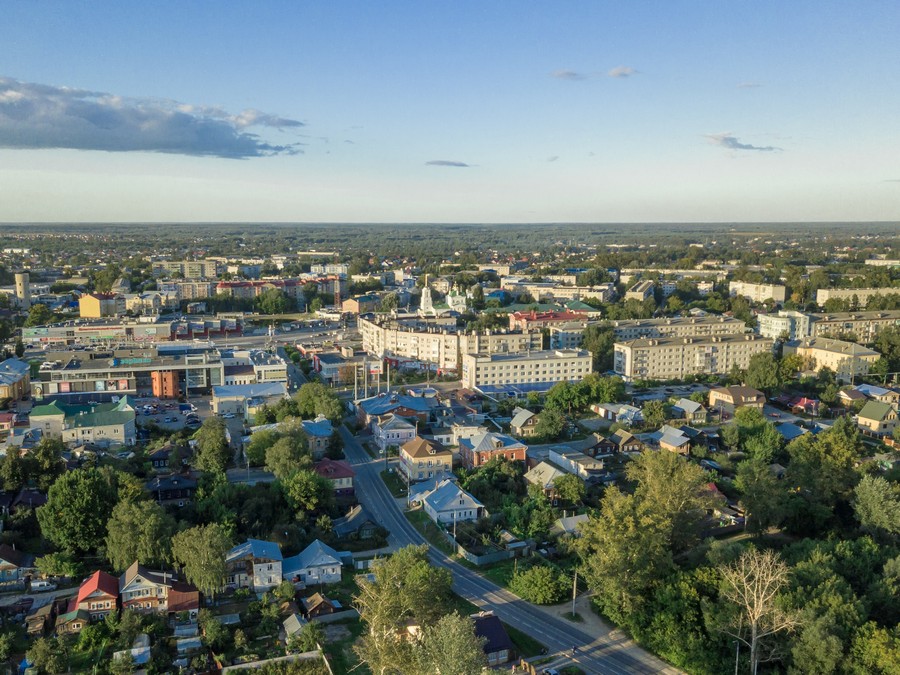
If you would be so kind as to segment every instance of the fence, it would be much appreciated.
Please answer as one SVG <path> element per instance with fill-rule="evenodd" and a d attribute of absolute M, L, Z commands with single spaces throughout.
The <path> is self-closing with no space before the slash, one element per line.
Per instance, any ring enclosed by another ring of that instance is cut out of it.
<path fill-rule="evenodd" d="M 313 619 L 313 621 L 321 623 L 332 623 L 347 619 L 352 619 L 359 618 L 359 614 L 357 610 L 353 608 L 329 614 L 318 616 Z"/>

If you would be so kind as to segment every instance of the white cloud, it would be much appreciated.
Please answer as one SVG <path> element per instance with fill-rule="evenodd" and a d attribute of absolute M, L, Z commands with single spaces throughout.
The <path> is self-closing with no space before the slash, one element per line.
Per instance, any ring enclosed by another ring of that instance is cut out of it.
<path fill-rule="evenodd" d="M 607 76 L 614 78 L 626 78 L 634 75 L 639 74 L 639 71 L 629 66 L 618 66 L 608 71 Z"/>
<path fill-rule="evenodd" d="M 783 148 L 772 146 L 759 146 L 743 143 L 731 133 L 720 133 L 716 134 L 709 134 L 705 136 L 715 145 L 731 150 L 770 152 L 782 151 Z"/>

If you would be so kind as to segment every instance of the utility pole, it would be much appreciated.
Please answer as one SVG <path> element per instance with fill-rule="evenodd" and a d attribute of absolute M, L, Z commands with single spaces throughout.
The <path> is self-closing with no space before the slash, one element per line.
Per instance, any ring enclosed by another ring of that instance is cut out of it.
<path fill-rule="evenodd" d="M 735 640 L 736 650 L 735 671 L 735 675 L 738 675 L 739 664 L 739 660 L 740 642 L 737 640 Z"/>
<path fill-rule="evenodd" d="M 572 615 L 572 619 L 574 620 L 576 613 L 575 605 L 576 601 L 577 589 L 577 567 L 574 574 L 573 584 L 572 599 L 572 609 L 571 613 Z"/>

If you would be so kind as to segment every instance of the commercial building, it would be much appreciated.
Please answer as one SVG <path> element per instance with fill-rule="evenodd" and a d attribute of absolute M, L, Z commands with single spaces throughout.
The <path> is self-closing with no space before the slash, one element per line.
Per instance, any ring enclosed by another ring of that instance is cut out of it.
<path fill-rule="evenodd" d="M 585 317 L 578 313 L 567 311 L 555 311 L 539 312 L 534 310 L 523 312 L 517 311 L 509 314 L 509 326 L 510 330 L 532 331 L 537 331 L 554 326 L 567 325 L 574 321 L 583 321 Z"/>
<path fill-rule="evenodd" d="M 471 389 L 484 386 L 529 385 L 551 385 L 563 381 L 580 381 L 592 371 L 592 357 L 589 351 L 583 350 L 544 350 L 515 354 L 498 354 L 472 353 L 464 355 L 462 361 L 462 386 Z"/>
<path fill-rule="evenodd" d="M 27 397 L 30 393 L 30 365 L 26 362 L 12 357 L 0 362 L 0 399 L 7 399 L 11 401 L 17 401 Z"/>
<path fill-rule="evenodd" d="M 783 303 L 786 298 L 786 287 L 782 285 L 768 284 L 759 284 L 737 281 L 732 281 L 729 285 L 729 296 L 734 297 L 738 296 L 743 297 L 755 303 L 762 303 L 768 300 L 773 300 L 779 303 Z"/>
<path fill-rule="evenodd" d="M 557 282 L 536 282 L 516 277 L 506 277 L 501 282 L 501 288 L 515 294 L 527 294 L 532 296 L 535 301 L 562 301 L 592 299 L 602 302 L 608 302 L 612 300 L 615 294 L 615 288 L 612 283 L 590 286 L 565 285 Z"/>
<path fill-rule="evenodd" d="M 645 338 L 614 344 L 614 370 L 627 381 L 640 380 L 672 380 L 683 379 L 689 376 L 708 374 L 712 375 L 727 374 L 733 367 L 746 368 L 752 355 L 772 350 L 773 340 L 757 335 L 745 334 L 704 337 L 668 338 Z"/>
<path fill-rule="evenodd" d="M 828 300 L 835 299 L 859 303 L 859 307 L 865 307 L 870 298 L 878 296 L 889 295 L 900 295 L 900 287 L 882 287 L 878 288 L 871 288 L 849 289 L 842 288 L 818 289 L 816 293 L 816 303 L 822 307 Z"/>
<path fill-rule="evenodd" d="M 76 320 L 44 326 L 22 328 L 22 339 L 25 344 L 31 346 L 55 347 L 140 344 L 184 340 L 225 338 L 242 335 L 242 324 L 235 319 L 224 319 L 199 317 L 176 321 L 160 319 L 156 317 L 147 317 L 135 320 Z"/>
<path fill-rule="evenodd" d="M 125 295 L 106 293 L 83 294 L 79 299 L 79 314 L 81 318 L 93 318 L 114 317 L 123 315 L 126 311 Z"/>
<path fill-rule="evenodd" d="M 615 320 L 609 321 L 604 324 L 612 327 L 616 341 L 625 341 L 643 338 L 685 337 L 702 337 L 706 336 L 742 334 L 747 332 L 746 324 L 742 321 L 734 318 L 714 315 L 699 317 L 683 317 L 629 320 Z"/>
<path fill-rule="evenodd" d="M 539 331 L 489 331 L 484 333 L 470 332 L 456 326 L 455 319 L 413 320 L 396 320 L 385 317 L 359 318 L 358 327 L 362 337 L 363 350 L 381 359 L 400 361 L 409 360 L 436 365 L 438 371 L 459 371 L 463 354 L 480 352 L 485 353 L 516 353 L 541 348 L 542 337 Z"/>
<path fill-rule="evenodd" d="M 55 401 L 49 404 L 35 407 L 30 413 L 29 422 L 33 428 L 39 428 L 45 436 L 60 438 L 65 444 L 78 445 L 90 443 L 106 447 L 113 445 L 133 445 L 136 441 L 136 414 L 131 400 L 124 396 L 119 402 L 93 405 L 66 405 Z"/>
<path fill-rule="evenodd" d="M 31 392 L 34 399 L 78 397 L 105 400 L 112 395 L 154 396 L 173 398 L 183 392 L 194 394 L 208 394 L 212 387 L 224 383 L 224 368 L 218 352 L 207 346 L 173 345 L 138 349 L 121 349 L 87 352 L 47 352 L 36 376 L 31 383 Z"/>
<path fill-rule="evenodd" d="M 784 354 L 795 353 L 806 361 L 805 365 L 806 369 L 817 371 L 823 368 L 828 368 L 834 372 L 838 383 L 852 382 L 856 377 L 867 375 L 871 366 L 880 356 L 878 352 L 855 343 L 820 337 L 818 338 L 807 338 L 786 343 L 784 347 Z"/>

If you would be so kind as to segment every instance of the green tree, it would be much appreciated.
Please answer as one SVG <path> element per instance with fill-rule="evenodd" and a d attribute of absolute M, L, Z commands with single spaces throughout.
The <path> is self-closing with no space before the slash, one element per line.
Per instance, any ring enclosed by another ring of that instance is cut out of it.
<path fill-rule="evenodd" d="M 385 312 L 389 312 L 398 308 L 399 304 L 399 297 L 397 293 L 388 293 L 382 297 L 379 307 L 380 311 Z"/>
<path fill-rule="evenodd" d="M 570 474 L 565 474 L 554 479 L 553 484 L 555 490 L 560 499 L 574 505 L 580 504 L 584 499 L 586 490 L 584 481 L 576 475 Z"/>
<path fill-rule="evenodd" d="M 327 509 L 333 502 L 333 487 L 329 480 L 311 470 L 300 470 L 294 472 L 283 480 L 283 486 L 286 496 L 293 507 L 299 510 L 310 511 L 321 509 Z"/>
<path fill-rule="evenodd" d="M 566 381 L 561 381 L 552 386 L 546 395 L 545 402 L 546 408 L 553 410 L 564 411 L 570 415 L 577 411 L 585 408 L 589 402 L 588 397 L 588 391 L 584 388 Z"/>
<path fill-rule="evenodd" d="M 40 637 L 26 653 L 28 661 L 41 672 L 53 675 L 67 672 L 69 663 L 68 655 L 64 643 L 58 638 L 50 638 Z"/>
<path fill-rule="evenodd" d="M 76 578 L 81 576 L 83 569 L 83 565 L 72 554 L 65 552 L 57 552 L 43 555 L 35 560 L 35 566 L 41 573 L 47 576 L 62 576 Z"/>
<path fill-rule="evenodd" d="M 14 349 L 15 356 L 20 359 L 24 354 L 25 350 L 25 346 L 21 338 L 16 338 Z"/>
<path fill-rule="evenodd" d="M 779 365 L 773 355 L 769 352 L 761 352 L 752 356 L 749 363 L 746 374 L 746 380 L 747 386 L 767 392 L 772 392 L 779 388 L 782 384 L 780 376 Z"/>
<path fill-rule="evenodd" d="M 650 400 L 643 406 L 642 411 L 644 422 L 647 428 L 658 428 L 665 424 L 666 416 L 665 404 L 661 401 L 657 400 Z"/>
<path fill-rule="evenodd" d="M 295 473 L 310 465 L 310 459 L 305 437 L 283 436 L 265 450 L 265 468 L 274 474 L 278 479 L 283 481 Z"/>
<path fill-rule="evenodd" d="M 786 516 L 787 496 L 785 485 L 773 475 L 766 462 L 758 459 L 750 459 L 739 464 L 736 472 L 735 485 L 741 493 L 741 502 L 744 508 L 747 520 L 747 528 L 758 536 L 771 527 L 778 527 Z"/>
<path fill-rule="evenodd" d="M 194 437 L 197 442 L 197 447 L 193 459 L 194 466 L 201 471 L 217 474 L 224 474 L 232 455 L 225 433 L 226 427 L 224 420 L 218 417 L 208 417 L 203 423 L 200 429 L 196 432 Z"/>
<path fill-rule="evenodd" d="M 593 371 L 602 373 L 612 370 L 615 338 L 613 327 L 606 325 L 597 324 L 586 327 L 582 335 L 582 347 L 592 354 Z"/>
<path fill-rule="evenodd" d="M 320 382 L 312 382 L 302 385 L 294 397 L 297 404 L 299 413 L 303 418 L 308 419 L 321 415 L 334 422 L 340 421 L 343 416 L 343 407 L 336 393 Z"/>
<path fill-rule="evenodd" d="M 208 609 L 202 607 L 198 614 L 198 625 L 202 633 L 203 639 L 203 643 L 214 650 L 219 650 L 226 646 L 229 640 L 229 632 L 225 625 Z"/>
<path fill-rule="evenodd" d="M 294 302 L 281 290 L 274 288 L 270 288 L 261 293 L 255 300 L 255 304 L 260 313 L 269 315 L 278 314 L 283 314 L 297 308 Z"/>
<path fill-rule="evenodd" d="M 864 530 L 877 534 L 900 535 L 900 487 L 887 481 L 883 478 L 866 475 L 861 479 L 854 492 L 853 506 L 856 517 Z"/>
<path fill-rule="evenodd" d="M 510 590 L 521 598 L 536 604 L 554 604 L 560 602 L 564 597 L 569 584 L 566 578 L 561 576 L 559 572 L 547 565 L 538 564 L 515 573 L 509 583 Z"/>
<path fill-rule="evenodd" d="M 562 412 L 551 408 L 547 408 L 538 415 L 538 420 L 535 426 L 535 434 L 538 438 L 546 440 L 554 440 L 558 438 L 565 428 L 566 420 Z"/>
<path fill-rule="evenodd" d="M 290 639 L 287 646 L 290 651 L 300 653 L 313 651 L 319 648 L 325 641 L 325 634 L 321 624 L 315 622 L 311 622 L 306 624 L 294 635 Z"/>
<path fill-rule="evenodd" d="M 0 634 L 0 663 L 6 664 L 11 657 L 15 644 L 15 639 L 16 637 L 14 632 L 5 632 Z"/>
<path fill-rule="evenodd" d="M 478 638 L 474 631 L 474 623 L 471 618 L 462 616 L 454 612 L 440 618 L 434 625 L 423 628 L 416 655 L 417 672 L 430 675 L 479 675 L 485 672 L 488 664 L 483 649 L 485 638 Z"/>
<path fill-rule="evenodd" d="M 256 467 L 264 465 L 266 460 L 266 453 L 269 448 L 277 442 L 279 436 L 277 432 L 272 430 L 261 430 L 255 432 L 251 435 L 250 440 L 244 450 L 246 457 L 251 465 Z"/>
<path fill-rule="evenodd" d="M 449 570 L 431 566 L 428 560 L 428 546 L 407 546 L 397 551 L 389 558 L 377 562 L 372 568 L 374 576 L 372 580 L 358 578 L 359 591 L 353 600 L 366 627 L 364 634 L 354 646 L 354 651 L 373 673 L 415 672 L 413 651 L 409 641 L 395 639 L 397 634 L 405 630 L 407 621 L 413 621 L 424 628 L 435 624 L 439 618 L 448 613 L 452 579 Z"/>
<path fill-rule="evenodd" d="M 0 465 L 0 479 L 2 479 L 4 490 L 12 492 L 17 491 L 25 484 L 28 478 L 27 469 L 27 461 L 13 448 L 9 448 Z"/>
<path fill-rule="evenodd" d="M 135 560 L 145 565 L 160 566 L 169 562 L 171 537 L 175 528 L 174 520 L 155 502 L 146 500 L 137 502 L 120 501 L 113 510 L 108 526 L 108 533 L 106 539 L 106 556 L 113 568 L 118 571 L 125 571 Z"/>
<path fill-rule="evenodd" d="M 172 559 L 183 571 L 188 581 L 193 584 L 206 595 L 213 595 L 223 587 L 225 578 L 225 554 L 231 549 L 231 542 L 223 527 L 217 523 L 203 526 L 197 526 L 175 534 L 172 538 Z"/>
<path fill-rule="evenodd" d="M 27 327 L 42 326 L 50 323 L 55 319 L 53 314 L 46 305 L 38 303 L 33 305 L 31 307 L 23 325 Z"/>
<path fill-rule="evenodd" d="M 117 500 L 117 490 L 109 475 L 94 468 L 74 470 L 63 475 L 53 484 L 48 493 L 47 503 L 37 509 L 37 517 L 43 535 L 56 545 L 69 551 L 82 553 L 96 550 L 102 543 L 106 533 L 106 526 Z"/>

